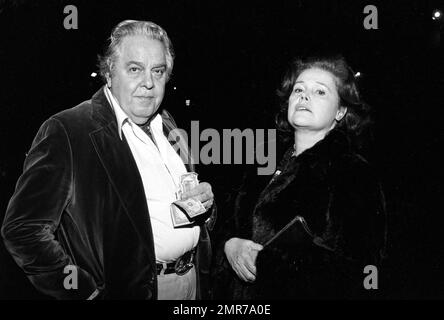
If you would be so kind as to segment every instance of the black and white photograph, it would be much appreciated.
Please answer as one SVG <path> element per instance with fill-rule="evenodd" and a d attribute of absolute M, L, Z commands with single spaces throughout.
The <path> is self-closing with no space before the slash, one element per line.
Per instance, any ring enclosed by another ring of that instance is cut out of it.
<path fill-rule="evenodd" d="M 444 54 L 441 41 L 444 31 L 444 3 L 440 0 L 383 1 L 319 0 L 242 1 L 164 0 L 46 0 L 0 0 L 1 139 L 0 154 L 0 300 L 174 300 L 166 314 L 208 317 L 212 315 L 273 315 L 273 304 L 280 300 L 444 300 L 444 209 L 444 152 Z M 176 223 L 171 208 L 190 198 L 192 220 Z M 182 176 L 200 177 L 192 186 L 184 187 Z M 189 310 L 184 300 L 201 300 L 203 305 Z M 250 308 L 235 308 L 241 302 Z"/>

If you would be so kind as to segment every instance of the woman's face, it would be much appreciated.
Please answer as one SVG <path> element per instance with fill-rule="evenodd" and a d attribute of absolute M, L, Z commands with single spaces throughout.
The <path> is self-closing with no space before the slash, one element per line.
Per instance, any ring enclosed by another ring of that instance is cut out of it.
<path fill-rule="evenodd" d="M 288 115 L 288 121 L 296 130 L 307 130 L 328 132 L 335 126 L 336 122 L 344 117 L 346 109 L 339 106 L 339 96 L 335 76 L 329 72 L 318 68 L 312 68 L 303 71 L 296 80 L 293 90 L 289 98 Z"/>

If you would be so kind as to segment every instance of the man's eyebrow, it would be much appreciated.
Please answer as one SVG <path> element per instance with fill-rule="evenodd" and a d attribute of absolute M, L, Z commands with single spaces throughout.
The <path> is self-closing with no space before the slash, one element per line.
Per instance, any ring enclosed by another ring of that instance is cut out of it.
<path fill-rule="evenodd" d="M 143 63 L 136 61 L 130 61 L 126 63 L 126 66 L 128 66 L 132 64 L 134 64 L 142 68 L 144 67 Z"/>
<path fill-rule="evenodd" d="M 131 60 L 126 63 L 126 67 L 127 66 L 134 64 L 142 68 L 143 68 L 146 66 L 142 63 L 137 61 Z M 166 68 L 166 63 L 160 63 L 152 66 L 152 69 L 157 68 Z"/>
<path fill-rule="evenodd" d="M 161 64 L 156 64 L 152 66 L 152 69 L 157 68 L 166 68 L 167 64 L 166 66 L 166 63 L 159 63 Z"/>

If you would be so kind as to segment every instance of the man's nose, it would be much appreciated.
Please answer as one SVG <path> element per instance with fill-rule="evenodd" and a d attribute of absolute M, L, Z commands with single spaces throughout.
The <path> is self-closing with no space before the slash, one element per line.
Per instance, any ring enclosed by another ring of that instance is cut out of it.
<path fill-rule="evenodd" d="M 153 73 L 149 72 L 145 75 L 143 85 L 146 86 L 147 89 L 152 89 L 154 87 L 154 83 L 153 79 L 152 74 Z"/>

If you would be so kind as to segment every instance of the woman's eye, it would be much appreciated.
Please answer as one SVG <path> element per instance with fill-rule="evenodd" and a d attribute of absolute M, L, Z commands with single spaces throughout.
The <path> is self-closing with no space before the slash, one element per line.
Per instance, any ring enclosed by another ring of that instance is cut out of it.
<path fill-rule="evenodd" d="M 323 90 L 319 89 L 315 91 L 317 92 L 316 93 L 319 95 L 323 96 L 327 93 Z"/>
<path fill-rule="evenodd" d="M 301 93 L 303 90 L 300 88 L 295 88 L 294 91 L 296 93 Z"/>

